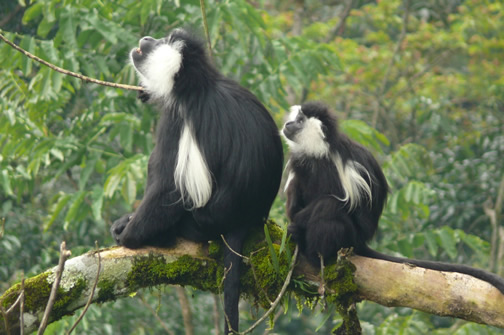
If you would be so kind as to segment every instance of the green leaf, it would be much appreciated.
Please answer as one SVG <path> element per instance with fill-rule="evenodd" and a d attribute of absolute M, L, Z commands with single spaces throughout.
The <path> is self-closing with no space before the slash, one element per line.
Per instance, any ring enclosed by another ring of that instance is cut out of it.
<path fill-rule="evenodd" d="M 413 256 L 413 247 L 411 243 L 408 239 L 400 239 L 397 243 L 398 248 L 400 253 L 404 255 L 405 257 L 410 258 Z"/>
<path fill-rule="evenodd" d="M 76 30 L 76 22 L 74 22 L 74 18 L 71 13 L 66 13 L 60 20 L 60 28 L 58 32 L 59 33 L 61 32 L 64 43 L 72 49 L 77 49 Z"/>
<path fill-rule="evenodd" d="M 55 92 L 59 92 L 61 89 L 63 81 L 64 75 L 56 71 L 51 71 L 52 90 Z"/>
<path fill-rule="evenodd" d="M 429 230 L 423 232 L 428 249 L 431 256 L 436 257 L 438 253 L 438 245 L 436 235 L 433 231 Z"/>
<path fill-rule="evenodd" d="M 474 251 L 481 260 L 487 261 L 489 256 L 490 250 L 490 244 L 486 241 L 477 236 L 471 234 L 467 234 L 460 230 L 456 230 L 461 240 Z"/>
<path fill-rule="evenodd" d="M 112 22 L 106 21 L 99 17 L 97 13 L 93 13 L 84 18 L 84 19 L 88 21 L 90 25 L 100 33 L 102 37 L 108 41 L 113 45 L 116 45 L 118 42 L 117 35 L 115 30 L 116 28 L 112 24 Z"/>
<path fill-rule="evenodd" d="M 457 252 L 456 247 L 457 241 L 454 230 L 446 226 L 444 227 L 443 227 L 438 231 L 438 235 L 440 239 L 440 245 L 448 254 L 451 259 L 455 259 L 457 255 Z"/>
<path fill-rule="evenodd" d="M 50 151 L 51 155 L 57 158 L 58 160 L 63 161 L 64 161 L 64 156 L 62 152 L 62 151 L 56 148 L 51 148 Z"/>
<path fill-rule="evenodd" d="M 50 212 L 50 214 L 47 220 L 45 220 L 44 225 L 44 231 L 47 231 L 52 225 L 56 219 L 68 202 L 72 197 L 71 195 L 65 194 L 61 192 L 57 195 L 58 199 L 58 200 L 55 204 L 51 205 Z"/>
<path fill-rule="evenodd" d="M 98 185 L 94 185 L 93 188 L 91 195 L 91 200 L 92 202 L 91 207 L 94 220 L 98 221 L 102 219 L 101 212 L 102 211 L 104 194 L 103 188 Z"/>
<path fill-rule="evenodd" d="M 91 174 L 94 170 L 98 159 L 100 158 L 101 154 L 99 153 L 91 156 L 92 157 L 87 158 L 81 171 L 79 178 L 79 190 L 83 190 Z"/>
<path fill-rule="evenodd" d="M 351 138 L 356 141 L 367 147 L 370 147 L 379 153 L 383 153 L 382 145 L 389 146 L 390 144 L 387 138 L 381 133 L 364 122 L 360 120 L 346 120 L 340 124 L 341 130 Z"/>
<path fill-rule="evenodd" d="M 1 172 L 1 177 L 0 181 L 6 195 L 12 196 L 13 194 L 13 193 L 10 182 L 9 174 L 7 170 L 5 169 L 4 168 Z"/>
<path fill-rule="evenodd" d="M 104 186 L 104 195 L 110 198 L 112 197 L 116 190 L 121 180 L 120 176 L 117 174 L 111 174 L 107 179 Z"/>
<path fill-rule="evenodd" d="M 386 176 L 387 176 L 393 187 L 396 183 L 401 184 L 406 182 L 410 179 L 416 179 L 427 174 L 430 170 L 432 166 L 432 162 L 425 148 L 419 145 L 410 143 L 403 146 L 391 155 L 390 159 L 386 161 L 383 167 Z"/>
<path fill-rule="evenodd" d="M 28 8 L 27 8 L 23 15 L 22 22 L 25 25 L 29 23 L 29 22 L 38 18 L 42 13 L 43 8 L 45 3 L 41 2 L 37 2 L 33 4 Z"/>
<path fill-rule="evenodd" d="M 264 229 L 266 241 L 267 242 L 270 253 L 273 266 L 276 272 L 278 273 L 280 272 L 280 268 L 278 259 L 277 255 L 273 246 L 273 243 L 271 239 L 267 225 L 264 225 Z"/>
<path fill-rule="evenodd" d="M 44 16 L 44 17 L 40 23 L 39 24 L 37 30 L 37 34 L 44 38 L 46 38 L 48 34 L 54 26 L 56 22 L 48 20 L 47 17 Z"/>
<path fill-rule="evenodd" d="M 78 191 L 80 192 L 75 193 L 72 198 L 70 202 L 70 206 L 64 220 L 64 227 L 63 225 L 64 230 L 67 230 L 71 222 L 75 220 L 83 202 L 85 198 L 86 192 L 82 191 Z"/>
<path fill-rule="evenodd" d="M 131 151 L 132 146 L 133 142 L 133 127 L 129 124 L 120 128 L 120 143 L 123 148 L 128 151 Z"/>
<path fill-rule="evenodd" d="M 100 125 L 112 125 L 116 124 L 120 122 L 127 122 L 132 124 L 136 127 L 140 127 L 141 121 L 137 116 L 131 114 L 120 112 L 117 113 L 108 113 L 104 115 L 100 121 Z"/>
<path fill-rule="evenodd" d="M 145 25 L 151 11 L 152 6 L 154 5 L 152 0 L 142 0 L 142 4 L 140 12 L 140 22 L 142 26 Z"/>
<path fill-rule="evenodd" d="M 20 43 L 20 47 L 29 52 L 33 54 L 35 51 L 35 39 L 32 37 L 27 35 L 25 36 L 24 36 Z M 32 60 L 28 57 L 22 57 L 21 67 L 22 71 L 25 76 L 29 76 L 31 74 L 32 70 L 32 64 L 33 64 Z"/>
<path fill-rule="evenodd" d="M 136 191 L 137 193 L 136 181 L 132 173 L 128 172 L 125 177 L 123 183 L 121 192 L 123 196 L 123 197 L 129 205 L 133 204 L 133 203 L 136 199 Z"/>
<path fill-rule="evenodd" d="M 432 328 L 428 319 L 421 314 L 416 312 L 411 313 L 413 314 L 402 316 L 398 316 L 398 314 L 392 314 L 386 318 L 382 324 L 376 329 L 376 335 L 395 335 L 399 334 L 404 335 L 423 335 L 429 332 L 427 331 Z"/>

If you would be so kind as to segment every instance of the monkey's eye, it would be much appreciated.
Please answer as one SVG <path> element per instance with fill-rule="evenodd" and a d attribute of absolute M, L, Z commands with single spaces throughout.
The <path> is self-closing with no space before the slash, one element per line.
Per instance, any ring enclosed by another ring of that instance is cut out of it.
<path fill-rule="evenodd" d="M 304 115 L 300 114 L 296 117 L 296 122 L 301 124 L 305 121 L 306 117 Z"/>

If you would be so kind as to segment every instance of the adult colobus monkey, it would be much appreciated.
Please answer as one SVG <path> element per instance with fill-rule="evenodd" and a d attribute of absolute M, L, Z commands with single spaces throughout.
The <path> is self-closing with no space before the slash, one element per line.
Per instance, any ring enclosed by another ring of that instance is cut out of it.
<path fill-rule="evenodd" d="M 387 197 L 388 187 L 386 179 L 378 163 L 368 150 L 339 132 L 336 118 L 325 105 L 315 102 L 309 102 L 299 106 L 291 107 L 290 119 L 285 125 L 282 131 L 291 150 L 291 157 L 288 164 L 289 172 L 286 188 L 287 192 L 287 214 L 291 222 L 288 229 L 294 239 L 299 245 L 301 250 L 314 265 L 320 264 L 319 255 L 325 259 L 336 256 L 339 249 L 353 247 L 355 254 L 400 263 L 407 263 L 434 270 L 464 273 L 488 282 L 504 293 L 504 279 L 494 274 L 468 266 L 410 259 L 389 256 L 370 249 L 366 244 L 374 235 Z"/>
<path fill-rule="evenodd" d="M 157 129 L 156 145 L 149 159 L 147 184 L 143 200 L 135 212 L 124 216 L 116 221 L 110 229 L 117 244 L 130 248 L 138 248 L 144 246 L 167 246 L 173 244 L 177 236 L 194 241 L 219 240 L 222 233 L 230 247 L 236 252 L 241 253 L 243 241 L 251 227 L 263 225 L 279 187 L 283 166 L 283 151 L 277 127 L 266 109 L 253 94 L 217 71 L 207 57 L 203 42 L 184 30 L 177 29 L 165 38 L 142 37 L 138 47 L 131 51 L 130 58 L 145 90 L 139 98 L 156 104 L 163 110 Z M 224 285 L 224 306 L 226 315 L 233 330 L 238 330 L 239 272 L 241 259 L 237 255 L 226 248 L 223 265 L 228 269 Z M 226 334 L 230 331 L 225 321 Z"/>

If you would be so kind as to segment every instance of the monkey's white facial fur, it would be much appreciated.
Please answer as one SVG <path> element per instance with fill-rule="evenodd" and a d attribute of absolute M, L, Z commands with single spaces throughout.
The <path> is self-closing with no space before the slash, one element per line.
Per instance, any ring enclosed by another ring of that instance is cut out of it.
<path fill-rule="evenodd" d="M 297 105 L 290 108 L 289 120 L 284 126 L 282 130 L 282 134 L 286 140 L 291 150 L 294 154 L 298 153 L 307 156 L 319 158 L 325 157 L 329 155 L 329 144 L 325 139 L 325 135 L 322 126 L 322 122 L 316 118 L 312 117 L 306 117 L 302 111 L 301 106 Z"/>
<path fill-rule="evenodd" d="M 175 76 L 180 70 L 182 63 L 182 50 L 184 46 L 184 42 L 179 40 L 171 42 L 169 38 L 165 38 L 157 40 L 150 37 L 145 37 L 140 40 L 140 47 L 132 50 L 130 54 L 130 58 L 133 65 L 140 78 L 141 84 L 150 95 L 154 98 L 168 98 L 174 86 Z"/>

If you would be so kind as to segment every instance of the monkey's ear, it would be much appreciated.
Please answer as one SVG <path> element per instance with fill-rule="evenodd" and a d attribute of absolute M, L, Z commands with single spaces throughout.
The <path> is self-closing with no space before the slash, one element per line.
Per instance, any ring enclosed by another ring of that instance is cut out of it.
<path fill-rule="evenodd" d="M 141 103 L 146 103 L 150 99 L 150 95 L 145 91 L 141 90 L 143 91 L 138 91 L 138 95 L 137 97 L 143 102 Z"/>

